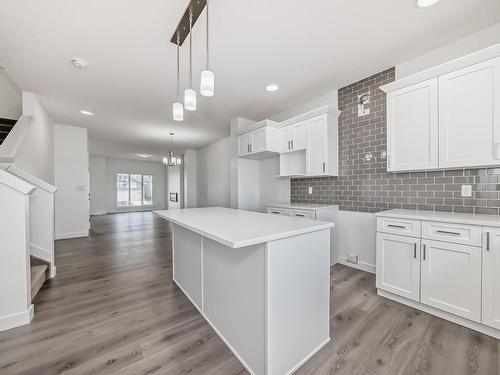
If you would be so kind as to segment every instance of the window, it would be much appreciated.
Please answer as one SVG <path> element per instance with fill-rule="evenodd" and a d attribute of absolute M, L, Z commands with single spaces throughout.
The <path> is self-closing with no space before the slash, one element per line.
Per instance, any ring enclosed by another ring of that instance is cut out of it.
<path fill-rule="evenodd" d="M 118 173 L 116 176 L 117 207 L 151 206 L 153 205 L 153 175 L 131 174 Z"/>

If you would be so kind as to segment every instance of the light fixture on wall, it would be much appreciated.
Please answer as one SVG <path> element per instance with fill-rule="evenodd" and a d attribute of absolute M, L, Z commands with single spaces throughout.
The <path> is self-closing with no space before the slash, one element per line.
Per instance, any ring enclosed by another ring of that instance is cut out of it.
<path fill-rule="evenodd" d="M 176 121 L 183 121 L 184 117 L 184 112 L 182 103 L 180 103 L 179 97 L 180 73 L 179 52 L 179 37 L 177 37 L 177 89 L 176 94 L 177 92 L 177 98 L 176 96 L 177 101 L 173 104 L 173 119 Z"/>
<path fill-rule="evenodd" d="M 436 4 L 436 3 L 440 1 L 441 0 L 417 0 L 417 6 L 420 8 L 424 8 L 429 7 Z"/>
<path fill-rule="evenodd" d="M 170 144 L 170 149 L 167 157 L 163 157 L 162 160 L 163 165 L 166 166 L 173 167 L 182 164 L 182 158 L 175 155 L 172 149 L 173 145 L 173 139 L 174 133 L 170 132 L 171 141 Z"/>
<path fill-rule="evenodd" d="M 206 70 L 201 71 L 200 92 L 202 96 L 208 97 L 212 97 L 214 94 L 214 74 L 209 68 L 210 55 L 209 52 L 209 0 L 207 0 L 206 5 L 206 51 L 207 55 Z"/>
<path fill-rule="evenodd" d="M 185 90 L 184 103 L 184 108 L 189 111 L 196 111 L 196 92 L 192 88 L 192 30 L 192 22 L 193 18 L 191 13 L 190 15 L 189 22 L 189 88 Z"/>

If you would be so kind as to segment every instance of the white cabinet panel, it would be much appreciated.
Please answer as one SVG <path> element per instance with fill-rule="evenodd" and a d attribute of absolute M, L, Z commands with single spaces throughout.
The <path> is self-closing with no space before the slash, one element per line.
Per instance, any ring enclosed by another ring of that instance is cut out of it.
<path fill-rule="evenodd" d="M 477 322 L 481 321 L 481 248 L 428 240 L 422 240 L 421 285 L 421 302 L 428 305 Z"/>
<path fill-rule="evenodd" d="M 310 176 L 318 176 L 327 174 L 327 120 L 326 116 L 322 116 L 310 120 L 307 126 L 307 144 L 306 155 L 307 163 L 306 174 Z"/>
<path fill-rule="evenodd" d="M 287 126 L 287 127 L 281 129 L 281 152 L 286 152 L 291 151 L 292 128 L 291 126 Z"/>
<path fill-rule="evenodd" d="M 483 248 L 482 291 L 482 323 L 494 328 L 500 329 L 500 228 L 484 228 L 486 239 Z"/>
<path fill-rule="evenodd" d="M 266 150 L 267 148 L 267 138 L 266 134 L 267 130 L 266 128 L 262 128 L 253 132 L 252 135 L 253 136 L 252 143 L 250 151 L 253 152 L 261 152 Z"/>
<path fill-rule="evenodd" d="M 238 139 L 238 155 L 245 155 L 250 153 L 250 149 L 252 142 L 252 136 L 250 132 L 249 134 L 245 134 L 240 136 Z"/>
<path fill-rule="evenodd" d="M 439 164 L 440 168 L 461 167 L 467 167 L 495 165 L 500 163 L 497 147 L 500 139 L 500 57 L 465 68 L 439 77 Z"/>
<path fill-rule="evenodd" d="M 291 216 L 291 211 L 287 209 L 279 208 L 268 207 L 267 209 L 267 213 L 276 215 Z"/>
<path fill-rule="evenodd" d="M 291 216 L 304 218 L 315 219 L 316 219 L 316 216 L 315 211 L 311 210 L 292 210 L 291 212 Z"/>
<path fill-rule="evenodd" d="M 306 147 L 306 139 L 307 141 L 306 128 L 307 130 L 306 122 L 302 122 L 292 126 L 292 148 L 294 151 L 299 150 L 305 149 Z"/>
<path fill-rule="evenodd" d="M 388 171 L 429 169 L 434 169 L 438 167 L 438 81 L 436 77 L 427 81 L 392 92 L 387 95 L 387 137 Z"/>
<path fill-rule="evenodd" d="M 383 233 L 377 233 L 377 243 L 376 266 L 377 271 L 376 280 L 376 284 L 377 288 L 396 294 L 415 301 L 419 301 L 420 265 L 420 239 L 401 236 Z"/>
<path fill-rule="evenodd" d="M 409 219 L 400 218 L 379 217 L 377 220 L 377 231 L 382 232 L 407 236 L 414 237 L 420 237 L 421 229 L 421 221 Z"/>
<path fill-rule="evenodd" d="M 436 222 L 422 221 L 422 238 L 428 239 L 474 246 L 481 246 L 482 227 L 480 226 L 463 224 Z"/>

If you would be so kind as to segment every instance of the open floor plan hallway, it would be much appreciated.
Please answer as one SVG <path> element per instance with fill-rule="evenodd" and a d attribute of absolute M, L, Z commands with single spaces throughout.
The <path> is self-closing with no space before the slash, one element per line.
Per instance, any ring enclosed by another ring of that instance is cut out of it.
<path fill-rule="evenodd" d="M 34 301 L 36 313 L 32 324 L 0 333 L 0 374 L 217 374 L 226 375 L 247 374 L 243 367 L 179 289 L 172 281 L 171 228 L 167 222 L 149 213 L 129 213 L 92 217 L 90 238 L 63 240 L 56 243 L 57 277 L 45 283 Z M 500 374 L 500 352 L 499 341 L 454 324 L 377 296 L 374 275 L 336 264 L 331 271 L 331 319 L 332 341 L 300 369 L 296 374 L 450 374 Z"/>

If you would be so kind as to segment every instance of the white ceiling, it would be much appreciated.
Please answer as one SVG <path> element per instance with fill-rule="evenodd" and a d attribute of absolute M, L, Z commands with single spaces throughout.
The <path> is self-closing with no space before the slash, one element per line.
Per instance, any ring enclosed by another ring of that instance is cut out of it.
<path fill-rule="evenodd" d="M 216 96 L 210 99 L 199 96 L 199 111 L 185 114 L 185 121 L 181 124 L 171 121 L 171 105 L 176 95 L 175 45 L 169 42 L 189 0 L 84 0 L 0 0 L 0 60 L 12 77 L 23 90 L 38 93 L 53 119 L 59 123 L 89 127 L 92 153 L 113 156 L 128 156 L 138 153 L 161 155 L 168 149 L 170 131 L 175 131 L 174 143 L 177 150 L 204 145 L 228 134 L 230 117 L 241 116 L 259 120 L 316 97 L 489 26 L 500 21 L 500 0 L 443 0 L 434 7 L 423 9 L 416 8 L 414 0 L 246 0 L 211 0 L 212 67 L 216 75 Z M 199 73 L 205 62 L 204 41 L 204 13 L 193 30 L 194 86 L 199 86 Z M 181 56 L 182 89 L 187 83 L 188 45 L 184 44 Z M 70 64 L 71 57 L 80 57 L 88 62 L 87 69 L 79 70 Z M 280 91 L 268 94 L 264 87 L 271 82 L 279 83 Z M 95 116 L 87 119 L 78 112 L 82 109 L 93 111 Z"/>

